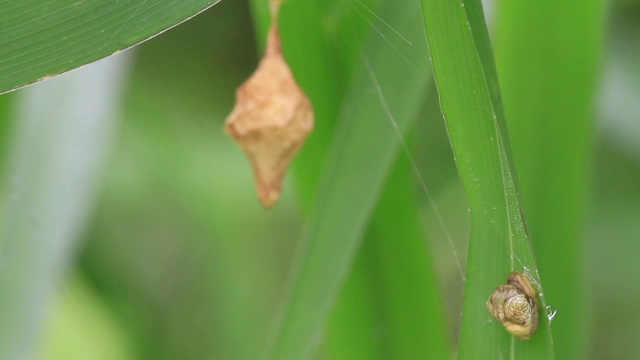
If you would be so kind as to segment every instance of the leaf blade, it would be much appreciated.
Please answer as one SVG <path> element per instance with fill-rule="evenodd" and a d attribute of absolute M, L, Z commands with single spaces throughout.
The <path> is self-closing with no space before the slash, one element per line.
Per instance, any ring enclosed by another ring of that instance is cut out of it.
<path fill-rule="evenodd" d="M 0 94 L 10 91 L 29 84 L 76 68 L 126 49 L 151 38 L 185 21 L 219 2 L 220 0 L 171 1 L 155 0 L 143 0 L 116 2 L 108 2 L 97 0 L 77 1 L 73 0 L 51 1 L 28 0 L 19 2 L 8 0 L 0 0 L 0 16 L 3 20 L 0 26 Z"/>
<path fill-rule="evenodd" d="M 415 67 L 406 66 L 407 59 L 377 34 L 362 48 L 365 54 L 356 72 L 353 85 L 338 123 L 338 127 L 320 183 L 318 193 L 303 240 L 294 269 L 298 269 L 288 293 L 279 327 L 267 350 L 266 359 L 303 359 L 311 356 L 323 331 L 366 227 L 389 170 L 400 146 L 396 131 L 388 118 L 391 113 L 399 132 L 405 131 L 417 112 L 428 83 L 424 78 L 429 72 L 426 60 L 426 46 L 414 46 L 415 57 L 422 62 L 416 64 L 419 73 L 417 77 Z M 397 5 L 389 1 L 383 13 L 389 21 L 404 19 L 402 24 L 417 29 L 417 35 L 422 33 L 418 2 Z M 388 66 L 389 58 L 404 65 L 395 68 L 396 72 L 382 71 Z M 407 92 L 413 96 L 388 96 L 384 94 L 403 94 Z M 363 87 L 373 91 L 362 91 Z"/>
<path fill-rule="evenodd" d="M 576 11 L 574 4 L 564 2 L 544 1 L 517 4 L 507 1 L 498 2 L 496 42 L 496 57 L 504 92 L 505 107 L 513 140 L 513 150 L 521 180 L 524 205 L 530 220 L 529 227 L 535 239 L 534 246 L 539 256 L 540 271 L 542 276 L 561 272 L 564 276 L 550 276 L 545 284 L 551 306 L 561 309 L 560 315 L 554 322 L 558 359 L 581 359 L 586 357 L 589 322 L 587 312 L 589 299 L 582 271 L 582 242 L 587 194 L 587 183 L 593 131 L 592 111 L 595 107 L 595 88 L 601 54 L 604 20 L 604 4 L 600 0 L 580 2 L 580 10 Z"/>
<path fill-rule="evenodd" d="M 469 242 L 459 357 L 463 359 L 512 357 L 537 359 L 554 357 L 550 330 L 546 321 L 542 321 L 537 335 L 529 342 L 517 341 L 492 319 L 485 307 L 486 300 L 493 289 L 504 282 L 510 271 L 517 270 L 527 273 L 542 296 L 542 291 L 532 250 L 521 214 L 515 177 L 511 159 L 504 117 L 493 59 L 480 1 L 457 1 L 423 0 L 423 14 L 441 106 L 445 118 L 459 173 L 466 193 L 471 215 L 471 237 Z M 542 297 L 541 320 L 548 314 Z"/>

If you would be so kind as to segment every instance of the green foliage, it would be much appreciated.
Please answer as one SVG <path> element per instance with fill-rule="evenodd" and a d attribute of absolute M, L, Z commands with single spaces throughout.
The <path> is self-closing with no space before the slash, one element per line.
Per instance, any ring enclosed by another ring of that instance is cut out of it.
<path fill-rule="evenodd" d="M 498 79 L 479 1 L 421 0 L 399 1 L 385 0 L 288 0 L 281 11 L 283 49 L 298 81 L 313 100 L 317 118 L 316 129 L 296 160 L 277 208 L 265 212 L 256 202 L 251 170 L 240 150 L 221 132 L 224 119 L 232 107 L 234 90 L 256 67 L 268 20 L 265 0 L 252 0 L 253 25 L 246 2 L 229 0 L 137 48 L 127 87 L 91 105 L 115 124 L 111 111 L 123 114 L 115 144 L 98 146 L 111 132 L 71 136 L 88 118 L 72 123 L 69 100 L 79 95 L 81 105 L 103 88 L 98 81 L 88 91 L 68 83 L 43 91 L 41 96 L 22 90 L 0 98 L 0 141 L 33 157 L 4 153 L 4 196 L 0 245 L 0 355 L 11 359 L 37 353 L 40 358 L 205 359 L 309 358 L 324 359 L 501 358 L 561 358 L 638 358 L 639 292 L 630 285 L 640 276 L 633 258 L 637 251 L 639 157 L 634 102 L 639 93 L 637 8 L 632 1 L 617 2 L 607 57 L 621 76 L 611 84 L 608 71 L 602 115 L 594 115 L 605 13 L 602 2 L 498 2 L 494 42 Z M 5 92 L 53 74 L 70 70 L 141 42 L 211 6 L 216 1 L 0 1 L 0 91 Z M 513 269 L 527 271 L 544 290 L 544 301 L 559 313 L 549 328 L 544 307 L 541 328 L 531 341 L 514 340 L 485 310 L 485 300 Z M 111 163 L 90 168 L 55 159 L 56 150 L 77 149 L 82 142 L 85 155 L 111 151 Z M 594 211 L 589 212 L 590 152 L 597 152 Z M 39 107 L 50 100 L 38 125 L 29 127 L 18 115 Z M 75 272 L 61 302 L 53 302 L 55 287 L 66 270 Z M 457 248 L 466 276 L 464 295 L 452 248 Z M 19 137 L 22 127 L 40 130 L 38 137 Z M 607 119 L 601 130 L 593 126 L 591 117 Z M 93 212 L 90 200 L 102 193 Z M 65 204 L 79 206 L 81 211 L 69 211 Z M 450 141 L 440 120 L 443 112 Z M 454 174 L 456 165 L 465 195 Z"/>
<path fill-rule="evenodd" d="M 1 0 L 0 5 L 0 16 L 3 20 L 0 26 L 0 68 L 0 94 L 25 85 L 71 70 L 128 48 L 162 32 L 180 23 L 213 5 L 220 0 L 170 1 L 157 0 L 115 1 L 88 0 L 84 1 L 69 0 L 47 1 L 29 0 L 21 1 Z"/>
<path fill-rule="evenodd" d="M 537 334 L 529 341 L 523 342 L 506 333 L 496 321 L 487 321 L 488 316 L 485 305 L 488 289 L 503 283 L 510 272 L 515 270 L 527 274 L 532 280 L 539 294 L 544 294 L 520 206 L 499 89 L 482 9 L 480 1 L 439 1 L 423 0 L 425 23 L 441 105 L 461 179 L 466 191 L 471 217 L 471 232 L 467 260 L 467 271 L 459 354 L 461 359 L 486 358 L 499 358 L 505 354 L 526 359 L 553 359 L 553 343 L 547 317 L 546 303 L 541 295 L 540 323 Z"/>
<path fill-rule="evenodd" d="M 322 168 L 318 190 L 308 218 L 306 228 L 282 311 L 282 322 L 275 332 L 265 357 L 276 359 L 297 359 L 312 356 L 317 346 L 317 337 L 323 332 L 351 265 L 388 172 L 400 146 L 398 134 L 402 134 L 415 118 L 428 84 L 424 78 L 428 70 L 426 61 L 427 54 L 425 44 L 418 44 L 411 48 L 396 41 L 390 44 L 376 33 L 364 43 L 361 52 L 347 51 L 337 58 L 358 58 L 356 67 L 347 63 L 344 68 L 354 70 L 352 86 L 342 101 L 350 108 L 339 115 L 339 125 L 331 139 L 323 141 L 322 151 L 318 153 L 328 157 L 323 167 L 322 160 L 302 153 L 297 171 L 313 174 Z M 394 317 L 377 325 L 396 330 L 376 342 L 375 337 L 366 337 L 366 331 L 343 331 L 344 317 L 356 314 L 350 313 L 334 320 L 333 333 L 338 333 L 343 340 L 362 336 L 366 354 L 355 355 L 357 347 L 333 347 L 333 355 L 339 358 L 396 357 L 407 351 L 403 347 L 443 349 L 443 336 L 416 341 L 415 333 L 443 332 L 436 316 L 430 322 L 427 316 L 418 323 L 406 315 L 400 325 L 392 323 L 401 319 Z M 398 31 L 411 35 L 420 34 L 421 28 L 418 3 L 399 6 L 390 4 L 380 10 L 380 14 L 394 25 L 399 24 Z M 388 296 L 392 298 L 386 308 L 370 310 L 373 316 L 389 315 L 401 310 L 416 313 L 423 311 L 423 305 L 408 298 L 404 301 L 401 294 L 407 290 L 389 283 L 384 294 L 373 293 L 379 297 Z M 314 23 L 300 18 L 304 11 L 293 12 L 285 6 L 280 14 L 285 52 L 291 61 L 295 74 L 306 74 L 311 66 L 308 62 L 296 62 L 297 54 L 287 51 L 287 33 L 292 34 L 298 28 L 289 24 L 287 16 L 295 16 L 295 23 Z M 430 299 L 429 303 L 434 304 L 433 282 L 429 263 L 424 261 L 414 263 L 415 276 L 426 275 L 412 287 L 417 298 Z M 390 237 L 381 238 L 380 233 L 393 234 L 399 225 L 391 222 L 383 226 L 377 221 L 378 227 L 368 240 L 380 243 L 406 244 L 403 253 L 425 248 L 409 236 L 395 240 Z M 376 271 L 390 277 L 410 274 L 397 267 L 388 267 L 383 271 L 384 263 L 394 261 L 398 255 L 391 252 L 383 252 Z M 390 204 L 382 204 L 379 212 L 400 213 L 407 204 L 389 199 Z M 405 231 L 420 234 L 418 223 L 409 219 Z M 301 85 L 313 90 L 313 80 L 300 75 Z M 358 278 L 365 284 L 375 273 L 370 270 Z M 418 60 L 416 69 L 406 65 L 407 57 Z M 320 111 L 317 120 L 321 127 L 326 115 Z M 385 344 L 386 350 L 375 351 L 376 343 Z M 405 212 L 408 217 L 417 218 L 417 210 Z M 354 299 L 354 295 L 342 301 L 343 306 Z M 311 150 L 319 150 L 317 145 L 311 142 Z M 309 94 L 315 105 L 314 93 L 310 89 Z M 312 18 L 321 18 L 321 13 L 315 13 Z M 405 90 L 416 96 L 404 96 Z M 373 91 L 362 91 L 363 85 Z M 396 134 L 394 126 L 398 126 L 400 133 Z M 359 38 L 357 32 L 349 38 Z M 328 346 L 340 346 L 335 341 Z M 394 72 L 384 71 L 393 66 Z M 351 20 L 346 17 L 336 22 Z M 358 23 L 349 25 L 358 28 Z M 352 286 L 362 286 L 356 282 Z"/>
<path fill-rule="evenodd" d="M 499 2 L 497 27 L 496 52 L 510 133 L 523 196 L 524 213 L 528 215 L 528 225 L 544 282 L 549 304 L 561 311 L 553 326 L 557 357 L 561 359 L 585 359 L 588 350 L 583 346 L 588 336 L 589 318 L 584 315 L 590 304 L 589 296 L 574 296 L 586 293 L 585 278 L 580 275 L 584 268 L 584 224 L 593 138 L 595 89 L 601 60 L 604 18 L 604 2 L 599 0 L 580 2 L 580 12 L 571 2 L 539 1 L 529 3 Z M 540 22 L 546 23 L 542 28 L 535 25 Z M 539 181 L 552 174 L 552 179 Z M 564 276 L 553 276 L 560 273 Z"/>

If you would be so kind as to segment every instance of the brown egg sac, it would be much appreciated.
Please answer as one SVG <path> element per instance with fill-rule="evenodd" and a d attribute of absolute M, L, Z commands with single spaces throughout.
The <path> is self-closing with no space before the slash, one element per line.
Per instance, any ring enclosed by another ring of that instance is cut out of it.
<path fill-rule="evenodd" d="M 236 95 L 236 105 L 226 122 L 226 131 L 244 151 L 252 165 L 256 182 L 258 199 L 264 207 L 272 207 L 279 198 L 282 181 L 291 162 L 312 130 L 314 114 L 311 103 L 296 82 L 283 55 L 277 26 L 274 21 L 269 31 L 266 52 L 257 69 L 247 81 L 238 88 Z"/>
<path fill-rule="evenodd" d="M 538 302 L 536 296 L 535 290 L 527 276 L 514 270 L 507 279 L 507 284 L 498 286 L 492 294 L 486 304 L 488 311 L 500 322 L 501 322 L 508 332 L 522 339 L 530 339 L 536 331 L 538 327 Z"/>

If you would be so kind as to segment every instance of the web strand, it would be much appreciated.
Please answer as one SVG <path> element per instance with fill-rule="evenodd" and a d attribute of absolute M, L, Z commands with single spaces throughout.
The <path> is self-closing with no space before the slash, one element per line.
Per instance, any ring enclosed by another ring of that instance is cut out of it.
<path fill-rule="evenodd" d="M 447 227 L 433 198 L 420 172 L 413 156 L 405 141 L 401 131 L 388 105 L 376 76 L 367 57 L 363 53 L 363 59 L 369 75 L 372 81 L 381 104 L 397 136 L 405 154 L 407 157 L 424 193 L 426 194 L 431 207 L 439 223 L 443 229 L 454 257 L 459 274 L 463 282 L 465 281 L 465 277 L 459 257 L 452 237 L 449 232 Z"/>
<path fill-rule="evenodd" d="M 425 81 L 428 81 L 424 74 L 404 55 L 377 26 L 363 14 L 361 10 L 356 7 L 353 3 L 353 1 L 356 1 L 364 7 L 367 11 L 371 13 L 384 24 L 408 44 L 412 46 L 414 45 L 407 40 L 404 36 L 387 22 L 377 15 L 371 10 L 367 7 L 361 2 L 357 0 L 347 0 L 348 2 L 354 9 L 371 27 L 377 33 L 383 38 L 405 62 Z"/>
<path fill-rule="evenodd" d="M 355 2 L 364 8 L 368 12 L 371 14 L 388 28 L 409 45 L 413 45 L 411 41 L 410 41 L 392 26 L 363 3 L 359 0 L 348 0 L 351 6 L 355 9 L 373 26 L 373 25 L 364 15 L 360 10 L 358 10 L 354 3 Z"/>

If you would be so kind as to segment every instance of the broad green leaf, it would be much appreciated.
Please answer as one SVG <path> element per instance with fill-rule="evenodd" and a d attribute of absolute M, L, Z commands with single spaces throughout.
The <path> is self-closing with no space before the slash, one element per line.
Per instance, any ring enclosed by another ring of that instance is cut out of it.
<path fill-rule="evenodd" d="M 464 359 L 490 359 L 507 358 L 530 359 L 549 359 L 554 357 L 551 333 L 547 318 L 548 312 L 533 252 L 520 207 L 497 78 L 480 0 L 423 0 L 423 14 L 440 101 L 459 172 L 469 203 L 472 230 L 469 242 L 462 325 L 460 337 L 459 358 Z M 509 273 L 514 270 L 527 274 L 536 287 L 541 304 L 539 330 L 530 341 L 519 340 L 508 333 L 487 311 L 485 303 L 496 286 L 504 283 Z"/>
<path fill-rule="evenodd" d="M 221 0 L 134 0 L 130 1 L 74 0 L 0 0 L 0 72 L 0 94 L 73 69 L 121 51 L 150 38 L 192 17 L 219 2 Z"/>
<path fill-rule="evenodd" d="M 592 144 L 596 90 L 602 43 L 604 19 L 604 0 L 589 0 L 577 2 L 543 0 L 539 1 L 499 1 L 496 43 L 496 57 L 517 170 L 522 187 L 523 203 L 534 245 L 549 304 L 560 311 L 553 323 L 558 359 L 583 359 L 587 357 L 588 317 L 589 300 L 583 274 L 584 218 L 586 210 L 589 167 Z"/>

